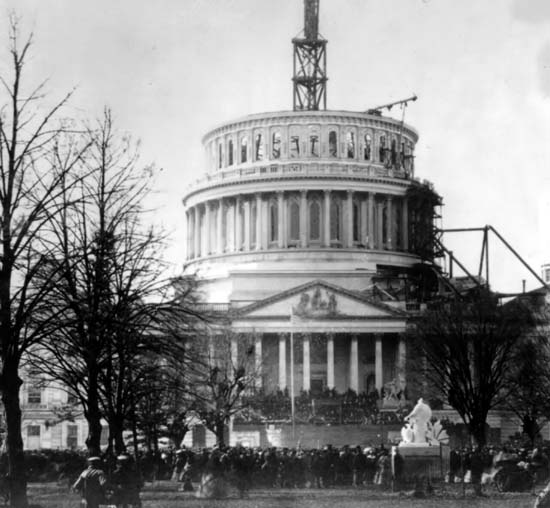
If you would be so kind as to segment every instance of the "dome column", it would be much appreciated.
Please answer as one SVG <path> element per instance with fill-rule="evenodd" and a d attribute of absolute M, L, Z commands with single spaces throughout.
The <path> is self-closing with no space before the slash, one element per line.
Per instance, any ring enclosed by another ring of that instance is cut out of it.
<path fill-rule="evenodd" d="M 386 199 L 386 243 L 385 248 L 388 250 L 392 250 L 395 242 L 393 236 L 394 236 L 393 213 L 393 204 L 391 196 L 387 196 Z"/>
<path fill-rule="evenodd" d="M 211 252 L 211 203 L 206 201 L 205 205 L 204 236 L 205 253 L 204 253 L 207 257 Z"/>
<path fill-rule="evenodd" d="M 250 241 L 251 233 L 251 214 L 250 212 L 251 208 L 251 204 L 250 200 L 246 199 L 243 204 L 244 222 L 244 251 L 249 252 L 251 248 L 251 239 Z"/>
<path fill-rule="evenodd" d="M 259 251 L 262 247 L 263 238 L 262 240 L 262 223 L 263 217 L 262 202 L 261 193 L 255 194 L 256 204 L 256 222 L 255 226 L 256 230 L 256 244 L 255 249 Z"/>
<path fill-rule="evenodd" d="M 235 251 L 239 251 L 242 250 L 243 242 L 243 236 L 241 214 L 242 200 L 241 196 L 237 196 L 235 203 Z"/>
<path fill-rule="evenodd" d="M 407 198 L 403 198 L 402 205 L 402 245 L 403 251 L 407 252 L 409 249 L 408 241 L 409 242 L 408 208 L 408 202 Z"/>
<path fill-rule="evenodd" d="M 308 244 L 307 239 L 308 238 L 307 231 L 307 191 L 303 189 L 300 193 L 300 245 L 302 248 L 306 248 Z"/>
<path fill-rule="evenodd" d="M 384 203 L 380 201 L 376 204 L 377 210 L 377 218 L 376 223 L 377 221 L 376 242 L 376 248 L 380 250 L 384 248 L 383 228 L 384 208 Z"/>
<path fill-rule="evenodd" d="M 223 237 L 224 239 L 223 228 L 223 215 L 224 211 L 223 204 L 223 198 L 218 200 L 217 217 L 217 240 L 216 244 L 217 249 L 216 250 L 218 254 L 222 254 L 224 252 Z"/>
<path fill-rule="evenodd" d="M 346 242 L 345 246 L 348 248 L 353 248 L 353 240 L 354 234 L 353 227 L 354 223 L 353 218 L 353 191 L 348 189 L 347 193 L 346 208 L 346 236 L 345 235 Z"/>
<path fill-rule="evenodd" d="M 284 191 L 277 191 L 277 197 L 278 203 L 277 201 L 278 223 L 278 248 L 283 249 L 286 244 L 286 233 L 284 225 L 284 220 L 285 216 L 284 209 Z"/>
<path fill-rule="evenodd" d="M 194 210 L 193 233 L 194 238 L 193 243 L 194 244 L 193 249 L 194 257 L 196 258 L 200 257 L 200 215 L 198 206 L 195 206 L 193 210 Z"/>
<path fill-rule="evenodd" d="M 330 240 L 330 190 L 324 190 L 324 201 L 323 214 L 324 218 L 323 223 L 324 228 L 323 243 L 323 247 L 330 247 L 331 243 Z"/>
<path fill-rule="evenodd" d="M 375 239 L 375 210 L 374 195 L 371 191 L 368 194 L 367 206 L 368 234 L 368 249 L 374 249 L 375 245 L 374 241 Z"/>

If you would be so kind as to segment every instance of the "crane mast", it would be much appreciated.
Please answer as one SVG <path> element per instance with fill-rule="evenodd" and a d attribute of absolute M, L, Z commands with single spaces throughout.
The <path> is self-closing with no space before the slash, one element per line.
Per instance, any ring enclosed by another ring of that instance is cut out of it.
<path fill-rule="evenodd" d="M 318 32 L 319 18 L 319 0 L 304 0 L 304 37 L 295 37 L 292 41 L 294 48 L 293 102 L 293 110 L 313 110 L 326 109 L 326 84 L 327 80 L 326 65 L 326 41 Z"/>

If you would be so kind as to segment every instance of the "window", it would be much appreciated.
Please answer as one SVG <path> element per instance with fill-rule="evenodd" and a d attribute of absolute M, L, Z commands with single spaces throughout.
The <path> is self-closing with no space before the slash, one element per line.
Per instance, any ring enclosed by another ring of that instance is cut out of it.
<path fill-rule="evenodd" d="M 550 282 L 550 268 L 546 268 L 544 274 L 545 272 L 544 278 L 545 282 Z"/>
<path fill-rule="evenodd" d="M 311 134 L 309 140 L 310 138 L 310 155 L 313 157 L 319 157 L 319 138 L 317 134 Z"/>
<path fill-rule="evenodd" d="M 269 242 L 276 242 L 278 239 L 278 207 L 276 201 L 271 201 L 269 205 Z"/>
<path fill-rule="evenodd" d="M 256 134 L 255 143 L 255 161 L 262 161 L 263 159 L 264 154 L 263 147 L 263 137 L 261 133 Z"/>
<path fill-rule="evenodd" d="M 248 142 L 247 137 L 243 137 L 241 140 L 241 163 L 246 163 L 247 161 Z"/>
<path fill-rule="evenodd" d="M 337 135 L 336 131 L 330 131 L 329 134 L 329 156 L 332 157 L 337 157 L 338 150 L 337 149 Z"/>
<path fill-rule="evenodd" d="M 295 158 L 299 157 L 300 153 L 300 145 L 299 136 L 291 136 L 290 141 L 290 156 L 291 158 Z"/>
<path fill-rule="evenodd" d="M 232 166 L 234 161 L 233 160 L 233 151 L 234 149 L 233 144 L 233 140 L 230 139 L 228 143 L 228 166 Z"/>
<path fill-rule="evenodd" d="M 218 146 L 218 167 L 221 168 L 223 167 L 223 145 L 220 143 Z"/>
<path fill-rule="evenodd" d="M 321 209 L 319 201 L 315 200 L 309 204 L 309 236 L 311 241 L 320 241 L 320 221 Z"/>
<path fill-rule="evenodd" d="M 371 159 L 371 155 L 372 143 L 371 135 L 367 133 L 364 137 L 364 160 L 369 160 Z"/>
<path fill-rule="evenodd" d="M 355 157 L 355 136 L 353 132 L 348 132 L 346 135 L 346 148 L 347 158 L 354 159 Z"/>
<path fill-rule="evenodd" d="M 272 158 L 275 159 L 279 159 L 281 155 L 281 136 L 280 132 L 277 131 L 273 133 L 272 138 Z"/>
<path fill-rule="evenodd" d="M 66 442 L 67 448 L 72 449 L 74 449 L 78 447 L 78 426 L 76 425 L 67 425 L 67 438 Z"/>
<path fill-rule="evenodd" d="M 40 437 L 40 425 L 30 425 L 28 426 L 27 427 L 27 437 Z"/>
<path fill-rule="evenodd" d="M 332 199 L 330 207 L 330 229 L 331 241 L 340 242 L 342 238 L 342 207 L 340 199 Z"/>
<path fill-rule="evenodd" d="M 73 405 L 78 403 L 79 401 L 78 397 L 73 393 L 71 392 L 70 391 L 67 395 L 67 402 L 69 405 Z"/>
<path fill-rule="evenodd" d="M 290 228 L 289 233 L 290 235 L 289 240 L 289 244 L 295 245 L 299 242 L 300 236 L 300 209 L 299 205 L 296 201 L 292 200 L 289 205 L 289 216 Z"/>
<path fill-rule="evenodd" d="M 34 387 L 29 387 L 27 400 L 28 404 L 41 404 L 42 402 L 42 391 L 40 388 Z"/>

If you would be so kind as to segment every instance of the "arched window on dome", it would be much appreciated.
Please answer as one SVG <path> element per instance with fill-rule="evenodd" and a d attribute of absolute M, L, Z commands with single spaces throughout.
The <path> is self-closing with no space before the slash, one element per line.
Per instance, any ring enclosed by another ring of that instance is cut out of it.
<path fill-rule="evenodd" d="M 300 155 L 300 140 L 299 136 L 295 135 L 294 135 L 290 137 L 290 157 L 293 158 L 298 158 Z"/>
<path fill-rule="evenodd" d="M 321 206 L 319 200 L 314 198 L 309 205 L 309 239 L 311 243 L 319 243 L 321 240 Z"/>
<path fill-rule="evenodd" d="M 334 158 L 338 156 L 338 147 L 337 132 L 333 130 L 329 132 L 329 156 Z"/>
<path fill-rule="evenodd" d="M 387 147 L 386 149 L 386 138 L 383 134 L 379 139 L 379 155 L 378 160 L 380 163 L 384 163 L 385 161 Z"/>
<path fill-rule="evenodd" d="M 228 166 L 232 166 L 234 161 L 233 156 L 234 158 L 234 150 L 233 141 L 231 138 L 228 142 Z"/>
<path fill-rule="evenodd" d="M 221 143 L 219 143 L 218 148 L 218 167 L 220 170 L 223 166 L 223 144 Z"/>
<path fill-rule="evenodd" d="M 255 161 L 262 161 L 264 157 L 263 136 L 261 133 L 258 133 L 255 138 L 255 149 L 254 147 L 255 155 Z"/>
<path fill-rule="evenodd" d="M 395 139 L 392 139 L 391 146 L 391 164 L 394 169 L 397 165 L 397 144 Z"/>
<path fill-rule="evenodd" d="M 298 246 L 300 239 L 300 207 L 298 202 L 295 198 L 291 198 L 288 205 L 289 223 L 289 231 L 288 246 Z"/>
<path fill-rule="evenodd" d="M 342 242 L 342 227 L 343 223 L 342 212 L 342 204 L 341 200 L 337 197 L 333 197 L 331 201 L 330 210 L 330 228 L 331 244 L 333 243 L 337 245 L 337 246 L 341 246 Z"/>
<path fill-rule="evenodd" d="M 364 160 L 371 160 L 372 143 L 372 139 L 371 135 L 368 133 L 364 135 Z"/>
<path fill-rule="evenodd" d="M 272 245 L 278 243 L 278 205 L 276 200 L 272 199 L 269 203 L 269 212 L 268 216 L 269 220 L 268 230 L 269 232 L 269 243 Z"/>
<path fill-rule="evenodd" d="M 242 163 L 246 163 L 247 161 L 248 147 L 248 140 L 246 136 L 241 139 L 241 148 L 240 150 L 241 154 L 241 158 L 240 162 Z"/>
<path fill-rule="evenodd" d="M 251 248 L 256 248 L 258 240 L 256 236 L 256 225 L 258 218 L 256 201 L 252 201 L 250 207 L 250 229 L 249 233 L 251 241 Z"/>
<path fill-rule="evenodd" d="M 275 131 L 272 135 L 272 158 L 275 159 L 279 159 L 281 155 L 281 135 L 279 131 Z"/>
<path fill-rule="evenodd" d="M 319 136 L 315 133 L 311 133 L 309 137 L 309 155 L 312 157 L 319 157 L 320 153 L 319 140 Z"/>
<path fill-rule="evenodd" d="M 361 204 L 358 200 L 354 200 L 352 205 L 353 211 L 353 242 L 358 244 L 361 243 Z"/>
<path fill-rule="evenodd" d="M 352 132 L 347 132 L 346 135 L 346 150 L 347 158 L 352 159 L 356 158 L 355 157 L 355 134 Z"/>

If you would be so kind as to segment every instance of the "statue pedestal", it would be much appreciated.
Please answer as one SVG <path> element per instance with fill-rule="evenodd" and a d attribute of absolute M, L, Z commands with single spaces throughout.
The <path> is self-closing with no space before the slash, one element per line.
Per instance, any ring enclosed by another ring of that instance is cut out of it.
<path fill-rule="evenodd" d="M 423 477 L 430 479 L 430 480 L 443 478 L 445 473 L 443 470 L 443 455 L 441 446 L 430 445 L 427 443 L 401 443 L 397 446 L 392 447 L 392 469 L 394 463 L 393 458 L 397 450 L 403 459 L 403 475 L 405 480 L 411 480 Z"/>

